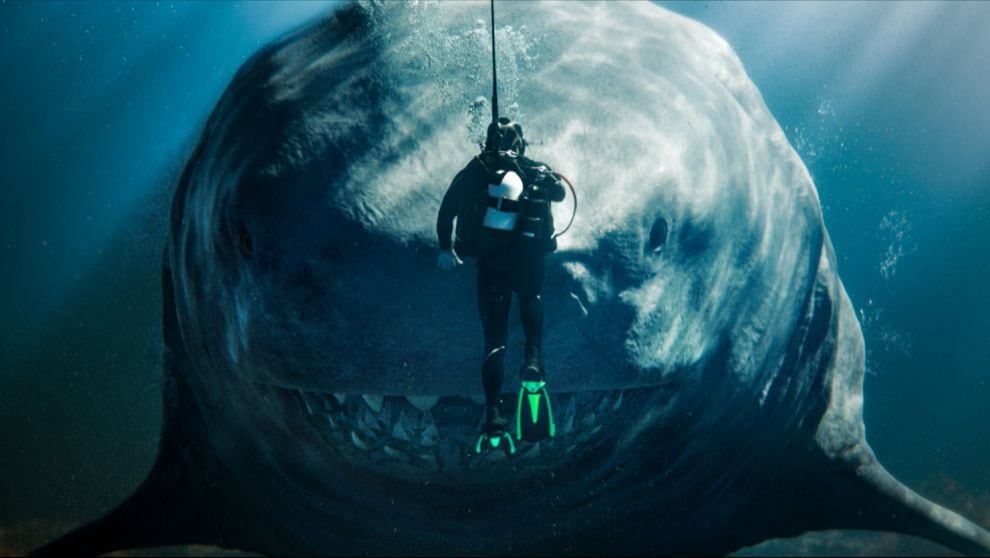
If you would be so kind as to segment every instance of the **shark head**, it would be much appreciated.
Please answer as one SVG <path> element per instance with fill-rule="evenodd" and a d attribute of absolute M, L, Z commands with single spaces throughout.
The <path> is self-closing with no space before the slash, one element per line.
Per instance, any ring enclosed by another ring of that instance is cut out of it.
<path fill-rule="evenodd" d="M 120 509 L 55 545 L 84 540 L 96 549 L 204 542 L 265 552 L 726 552 L 770 538 L 841 526 L 917 533 L 961 550 L 990 550 L 990 537 L 978 527 L 912 493 L 883 471 L 865 442 L 862 421 L 863 336 L 840 280 L 812 180 L 727 43 L 705 27 L 650 4 L 508 3 L 498 9 L 500 94 L 536 141 L 529 151 L 569 177 L 579 192 L 553 209 L 559 225 L 577 208 L 573 225 L 546 262 L 544 354 L 558 422 L 554 440 L 521 447 L 513 459 L 472 454 L 482 417 L 481 330 L 476 307 L 473 265 L 446 274 L 436 268 L 435 215 L 449 180 L 473 156 L 486 124 L 489 50 L 486 5 L 470 3 L 352 5 L 261 50 L 242 67 L 213 111 L 175 193 L 164 261 L 166 416 L 158 461 L 148 480 Z M 168 526 L 141 523 L 150 501 L 171 512 Z M 520 358 L 521 331 L 510 338 L 509 362 Z M 122 539 L 119 521 L 134 523 Z"/>

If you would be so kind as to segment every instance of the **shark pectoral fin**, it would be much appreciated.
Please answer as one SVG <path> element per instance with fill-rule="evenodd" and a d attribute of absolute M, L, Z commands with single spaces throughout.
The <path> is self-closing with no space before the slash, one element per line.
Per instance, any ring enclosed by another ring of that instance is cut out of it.
<path fill-rule="evenodd" d="M 849 451 L 838 461 L 832 461 L 817 486 L 801 496 L 803 503 L 792 510 L 789 520 L 800 526 L 799 533 L 809 530 L 854 529 L 885 531 L 911 535 L 927 539 L 966 555 L 990 555 L 990 533 L 971 521 L 919 495 L 891 475 L 878 461 L 865 441 Z M 807 498 L 813 498 L 816 504 L 809 507 Z"/>
<path fill-rule="evenodd" d="M 29 556 L 95 556 L 118 550 L 196 544 L 219 546 L 221 542 L 218 530 L 211 529 L 211 522 L 200 514 L 189 513 L 192 506 L 181 505 L 181 494 L 166 496 L 150 477 L 126 500 L 103 517 L 83 525 L 31 552 Z"/>
<path fill-rule="evenodd" d="M 222 478 L 222 468 L 201 426 L 204 422 L 184 372 L 190 365 L 178 334 L 170 271 L 167 262 L 163 269 L 164 335 L 165 339 L 163 393 L 165 412 L 156 461 L 145 479 L 126 500 L 101 518 L 83 525 L 33 551 L 32 556 L 95 555 L 125 549 L 194 544 L 223 546 L 223 537 L 215 515 L 209 512 L 209 499 L 217 496 L 214 485 L 217 478 Z"/>
<path fill-rule="evenodd" d="M 872 529 L 897 532 L 926 538 L 966 555 L 990 555 L 990 533 L 966 518 L 929 500 L 915 492 L 892 476 L 878 461 L 858 469 L 858 479 L 862 485 L 861 491 L 865 492 L 866 502 L 862 507 L 865 513 L 857 520 Z"/>
<path fill-rule="evenodd" d="M 216 478 L 208 463 L 201 462 L 196 456 L 205 449 L 194 445 L 178 444 L 167 426 L 164 427 L 157 460 L 145 480 L 126 500 L 101 518 L 83 525 L 33 551 L 31 556 L 94 556 L 118 550 L 194 544 L 223 546 L 223 537 L 215 516 L 210 514 L 207 499 L 217 495 L 208 489 L 210 476 Z"/>

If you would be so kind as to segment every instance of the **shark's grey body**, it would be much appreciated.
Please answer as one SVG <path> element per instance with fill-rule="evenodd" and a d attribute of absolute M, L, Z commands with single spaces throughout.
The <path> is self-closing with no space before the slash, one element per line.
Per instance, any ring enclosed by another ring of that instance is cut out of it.
<path fill-rule="evenodd" d="M 242 67 L 215 109 L 176 191 L 163 267 L 166 411 L 158 461 L 143 486 L 114 512 L 45 548 L 96 550 L 169 544 L 209 544 L 273 553 L 507 553 L 512 552 L 723 553 L 764 540 L 831 528 L 880 529 L 920 535 L 965 552 L 990 552 L 990 534 L 916 495 L 885 473 L 865 441 L 862 415 L 863 336 L 841 283 L 813 183 L 728 45 L 708 29 L 649 4 L 553 4 L 507 3 L 499 11 L 503 106 L 518 100 L 528 135 L 545 138 L 532 154 L 567 174 L 580 188 L 581 212 L 547 265 L 545 354 L 558 420 L 558 437 L 508 461 L 471 455 L 481 412 L 481 338 L 470 266 L 448 274 L 435 269 L 434 217 L 446 184 L 475 152 L 470 141 L 483 131 L 486 106 L 475 99 L 489 88 L 484 3 L 354 5 L 261 51 Z M 555 210 L 563 223 L 570 209 L 566 202 Z"/>

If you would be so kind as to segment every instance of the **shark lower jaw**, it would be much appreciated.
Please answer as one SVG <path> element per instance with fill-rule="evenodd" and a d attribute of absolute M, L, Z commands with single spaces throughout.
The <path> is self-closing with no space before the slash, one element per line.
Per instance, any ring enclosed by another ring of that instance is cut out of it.
<path fill-rule="evenodd" d="M 439 485 L 480 485 L 542 478 L 599 448 L 607 438 L 602 432 L 611 432 L 622 423 L 617 417 L 650 396 L 654 388 L 638 388 L 575 392 L 550 395 L 555 425 L 554 436 L 536 443 L 516 440 L 517 420 L 527 420 L 526 416 L 516 416 L 517 394 L 504 393 L 501 407 L 515 444 L 515 453 L 510 455 L 498 448 L 478 454 L 476 447 L 485 417 L 484 398 L 479 396 L 418 396 L 338 394 L 267 385 L 260 386 L 265 398 L 277 403 L 288 422 L 306 430 L 307 438 L 320 441 L 328 462 L 335 461 L 370 474 L 399 481 L 430 482 Z"/>

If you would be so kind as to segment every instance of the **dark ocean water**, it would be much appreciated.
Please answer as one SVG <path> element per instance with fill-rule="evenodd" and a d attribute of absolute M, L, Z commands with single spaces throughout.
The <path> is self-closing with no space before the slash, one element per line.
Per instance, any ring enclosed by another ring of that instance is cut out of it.
<path fill-rule="evenodd" d="M 0 251 L 0 554 L 19 553 L 72 526 L 109 510 L 140 482 L 154 458 L 160 420 L 160 261 L 170 190 L 203 120 L 237 67 L 261 45 L 328 9 L 327 4 L 205 3 L 0 3 Z M 811 171 L 840 264 L 839 273 L 861 319 L 868 351 L 864 409 L 868 440 L 887 469 L 921 493 L 990 527 L 990 390 L 990 296 L 990 109 L 990 3 L 732 3 L 662 3 L 713 28 L 733 46 L 766 102 Z M 834 532 L 762 544 L 756 553 L 939 553 L 940 547 L 902 536 Z"/>

